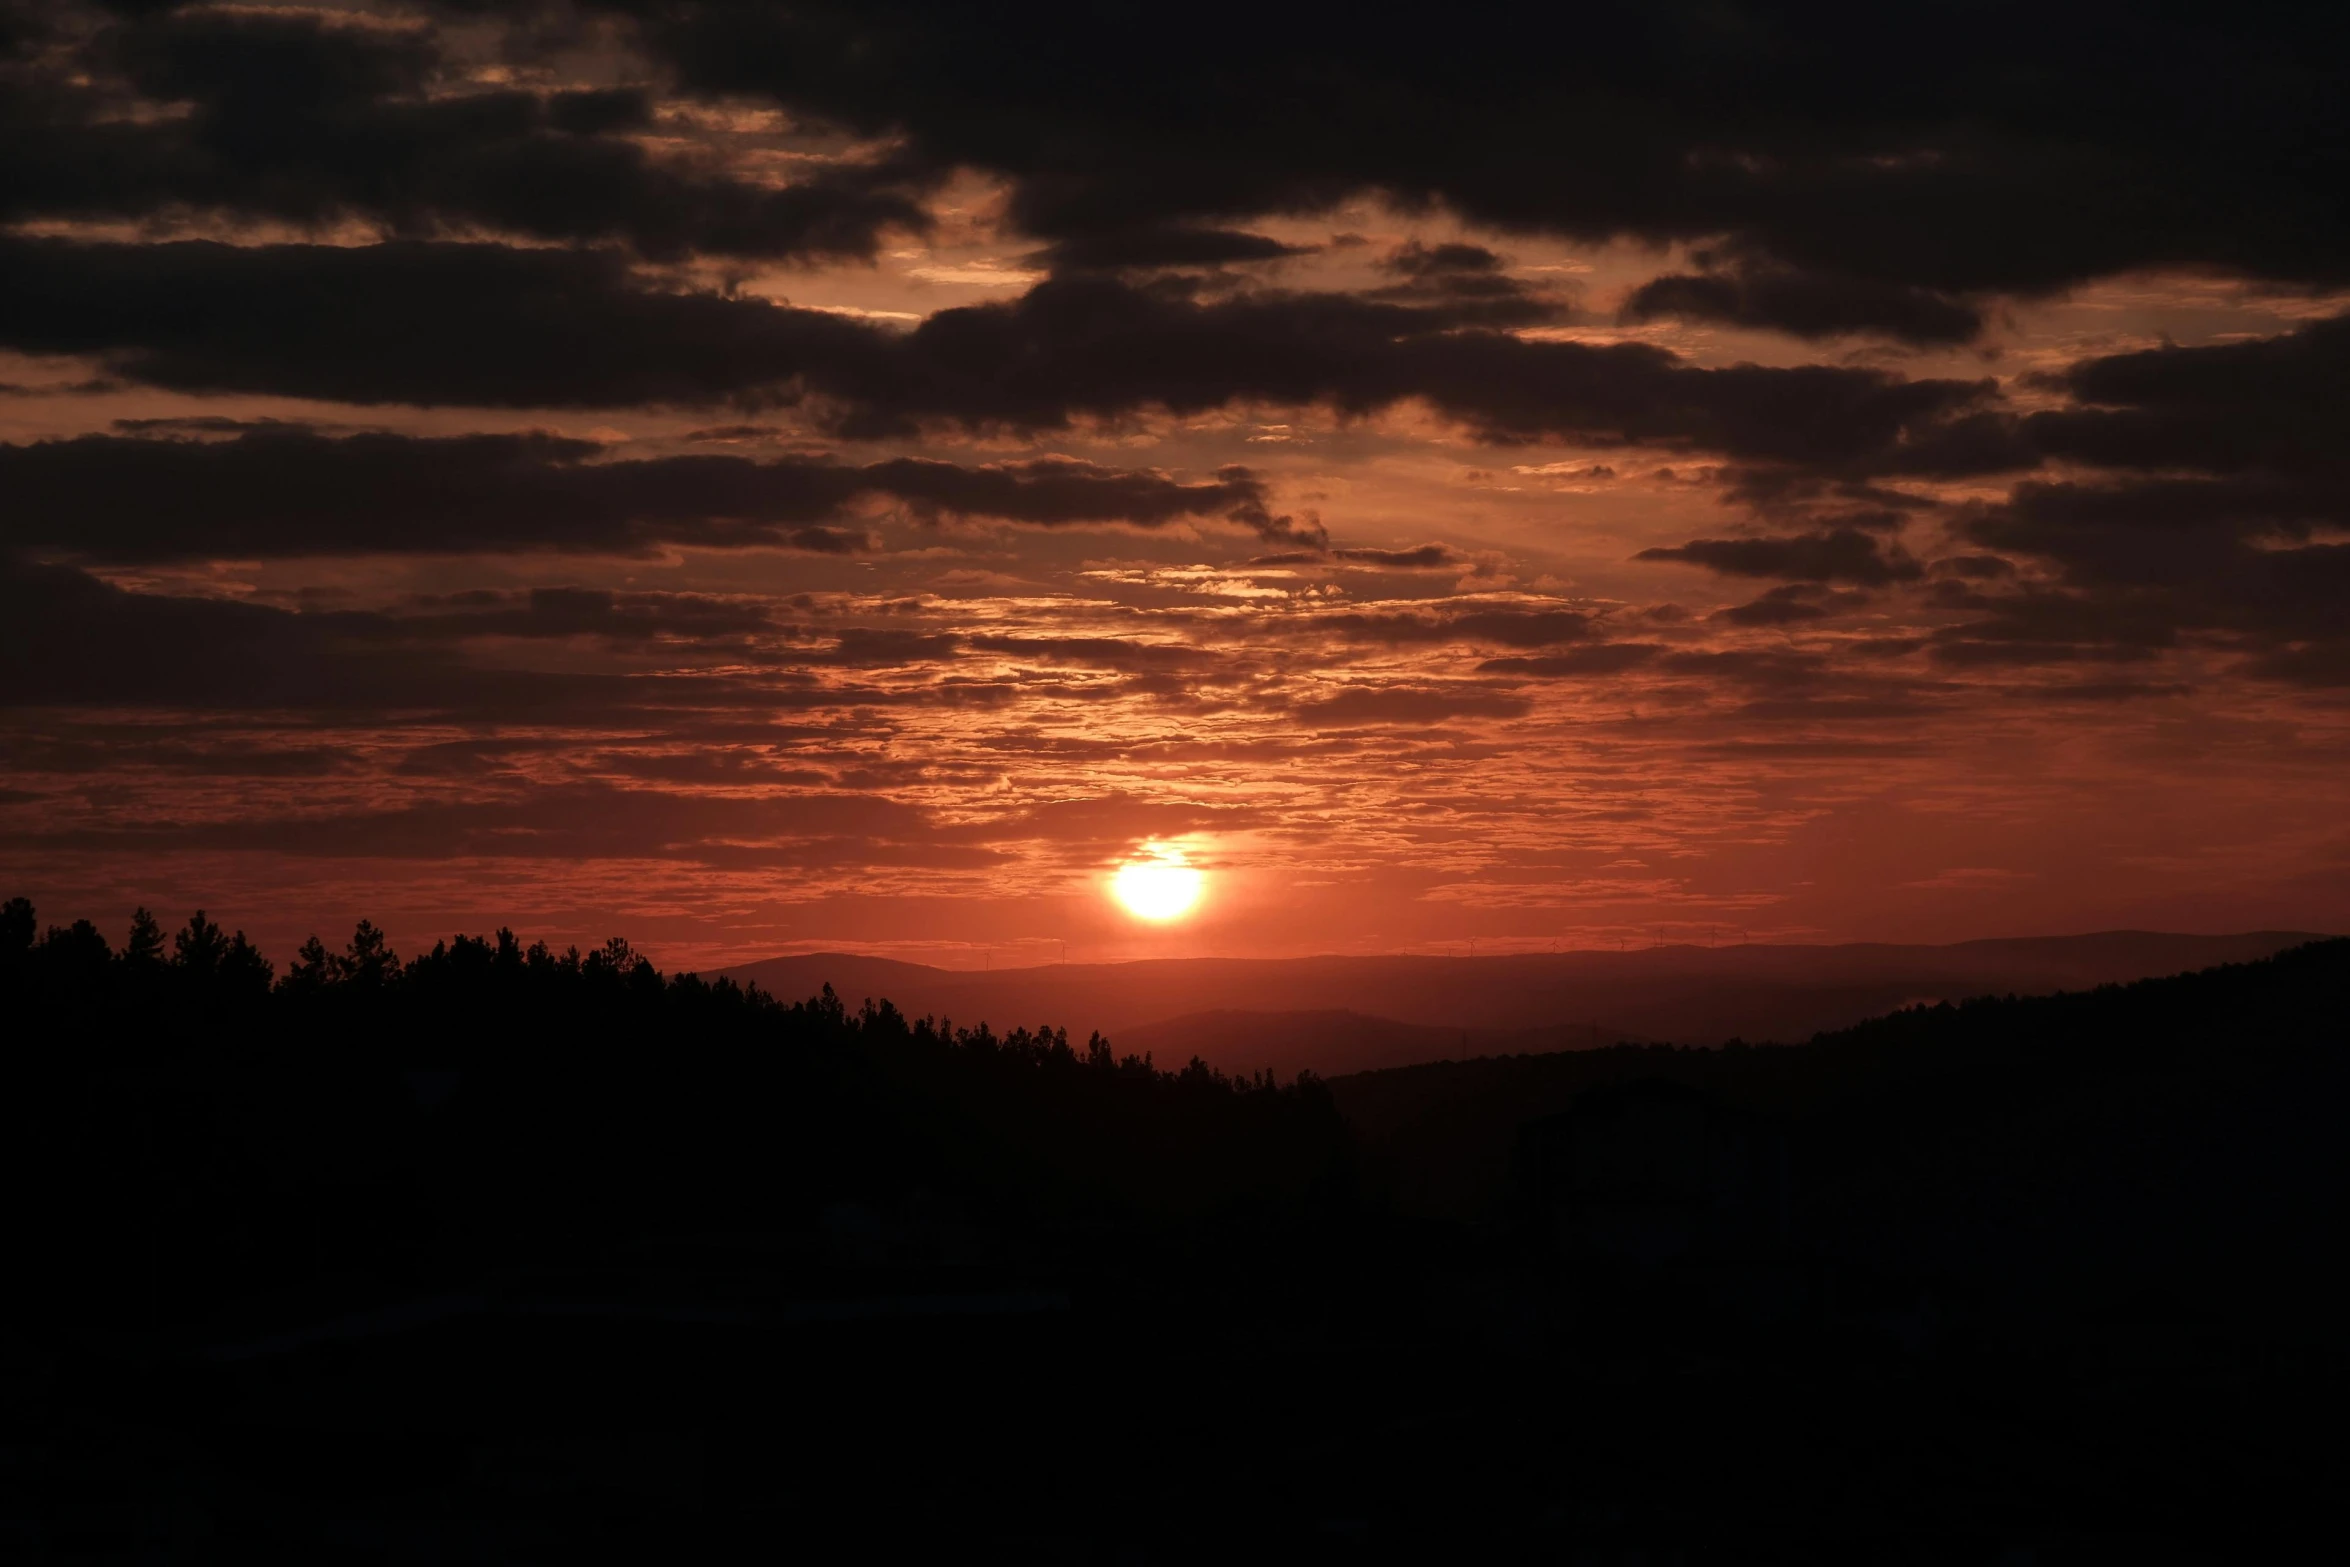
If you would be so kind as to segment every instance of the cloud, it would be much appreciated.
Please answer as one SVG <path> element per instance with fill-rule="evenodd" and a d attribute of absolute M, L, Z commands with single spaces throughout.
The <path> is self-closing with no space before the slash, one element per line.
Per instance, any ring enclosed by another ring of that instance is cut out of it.
<path fill-rule="evenodd" d="M 656 103 L 638 87 L 532 91 L 470 83 L 433 28 L 298 11 L 195 7 L 133 15 L 56 54 L 56 75 L 19 88 L 10 115 L 12 173 L 0 186 L 0 217 L 141 217 L 196 208 L 319 226 L 356 218 L 414 238 L 485 230 L 539 241 L 619 242 L 648 257 L 872 258 L 884 233 L 930 227 L 921 199 L 938 177 L 898 161 L 813 166 L 786 185 L 746 179 L 687 156 L 655 157 L 639 136 L 654 129 Z"/>
<path fill-rule="evenodd" d="M 1477 665 L 1480 672 L 1548 678 L 1568 678 L 1619 674 L 1650 664 L 1667 650 L 1663 644 L 1632 642 L 1611 642 L 1576 648 L 1564 653 L 1533 656 L 1514 656 L 1489 659 Z"/>
<path fill-rule="evenodd" d="M 412 602 L 403 610 L 293 611 L 246 601 L 130 591 L 69 567 L 31 564 L 0 555 L 0 667 L 12 672 L 5 704 L 18 709 L 80 707 L 260 714 L 300 713 L 424 721 L 506 722 L 575 725 L 703 722 L 711 714 L 925 706 L 986 707 L 1011 701 L 1014 688 L 997 682 L 927 678 L 883 685 L 851 683 L 834 671 L 902 671 L 953 658 L 961 643 L 953 634 L 848 625 L 820 636 L 781 620 L 772 605 L 695 595 L 558 587 L 513 592 L 480 591 Z M 478 654 L 493 639 L 551 640 L 591 638 L 619 657 L 595 665 L 554 657 L 542 668 Z M 657 649 L 661 659 L 633 664 L 625 655 Z"/>
<path fill-rule="evenodd" d="M 1454 684 L 1437 686 L 1350 686 L 1331 696 L 1294 704 L 1289 710 L 1295 721 L 1317 728 L 1375 725 L 1426 726 L 1467 718 L 1515 718 L 1532 710 L 1527 698 L 1488 686 Z"/>
<path fill-rule="evenodd" d="M 1499 254 L 1471 243 L 1451 242 L 1428 246 L 1414 239 L 1397 248 L 1378 264 L 1399 281 L 1370 291 L 1365 298 L 1416 307 L 1455 325 L 1505 329 L 1565 320 L 1574 314 L 1569 303 L 1552 292 L 1508 275 Z"/>
<path fill-rule="evenodd" d="M 2052 21 L 2043 8 L 1997 7 L 1955 27 L 1934 13 L 1856 28 L 1844 14 L 1757 6 L 1599 5 L 1552 16 L 1467 12 L 1453 25 L 1507 41 L 1468 64 L 1409 30 L 1374 29 L 1331 7 L 1214 8 L 1180 36 L 1056 6 L 1002 14 L 839 1 L 782 8 L 689 3 L 617 7 L 642 19 L 641 39 L 695 92 L 751 95 L 867 133 L 903 136 L 912 158 L 985 169 L 1010 184 L 1012 216 L 1032 233 L 1057 238 L 1323 209 L 1369 190 L 1504 230 L 1709 244 L 1754 263 L 1945 296 L 2048 293 L 2089 278 L 2155 265 L 2201 265 L 2302 282 L 2341 280 L 2350 252 L 2343 214 L 2318 196 L 2344 173 L 2329 112 L 2343 24 L 2295 25 L 2261 7 L 2175 20 L 2097 8 Z"/>
<path fill-rule="evenodd" d="M 1874 334 L 1917 346 L 1968 342 L 1981 333 L 1985 321 L 1977 307 L 1933 289 L 1803 271 L 1781 266 L 1738 265 L 1724 271 L 1658 276 L 1633 291 L 1621 309 L 1622 320 L 1643 322 L 1665 317 L 1779 331 L 1807 339 Z"/>
<path fill-rule="evenodd" d="M 94 244 L 0 238 L 0 343 L 30 353 L 96 355 L 116 374 L 177 390 L 266 392 L 352 402 L 564 407 L 819 401 L 838 432 L 853 439 L 912 436 L 929 423 L 1035 431 L 1155 408 L 1190 415 L 1252 400 L 1366 415 L 1417 398 L 1491 440 L 1561 439 L 1695 448 L 1753 461 L 1900 469 L 1912 451 L 1932 463 L 1940 431 L 1992 395 L 1989 382 L 1905 379 L 1885 371 L 1831 366 L 1697 368 L 1652 345 L 1538 341 L 1456 326 L 1445 313 L 1333 294 L 1251 293 L 1205 302 L 1101 279 L 1048 280 L 1012 301 L 942 310 L 903 334 L 828 313 L 706 293 L 659 292 L 612 254 L 410 243 L 354 247 Z"/>
<path fill-rule="evenodd" d="M 12 776 L 151 771 L 186 777 L 304 779 L 356 775 L 366 770 L 367 758 L 350 747 L 334 743 L 278 744 L 239 735 L 209 735 L 192 726 L 177 732 L 156 733 L 157 726 L 79 724 L 46 733 L 22 733 L 0 736 L 0 760 Z"/>
<path fill-rule="evenodd" d="M 1625 691 L 1653 703 L 1634 723 L 1649 728 L 1664 726 L 1707 732 L 1747 726 L 1911 720 L 1933 713 L 1932 684 L 1903 676 L 1854 671 L 1830 648 L 1679 647 L 1647 642 L 1603 642 L 1556 653 L 1488 659 L 1478 666 L 1480 673 L 1543 680 L 1595 680 L 1622 676 Z"/>
<path fill-rule="evenodd" d="M 1146 642 L 1119 637 L 1043 637 L 980 634 L 965 638 L 970 649 L 1037 663 L 1104 668 L 1147 673 L 1188 671 L 1208 662 L 1212 656 L 1204 650 L 1185 644 Z"/>
<path fill-rule="evenodd" d="M 630 554 L 676 543 L 709 548 L 772 546 L 841 554 L 866 547 L 859 502 L 893 502 L 922 520 L 975 516 L 1050 527 L 1120 522 L 1152 528 L 1187 519 L 1226 519 L 1268 538 L 1292 537 L 1289 520 L 1271 513 L 1263 484 L 1247 468 L 1225 468 L 1212 480 L 1186 484 L 1154 472 L 1110 469 L 1060 457 L 970 467 L 905 457 L 856 466 L 825 459 L 756 460 L 719 454 L 608 460 L 599 444 L 543 434 L 418 437 L 387 434 L 328 436 L 298 427 L 258 427 L 219 441 L 92 436 L 0 448 L 0 486 L 11 498 L 0 520 L 0 544 L 65 550 L 95 562 L 274 556 L 555 551 Z"/>
<path fill-rule="evenodd" d="M 1637 560 L 1683 562 L 1729 576 L 1788 578 L 1811 582 L 1845 581 L 1874 587 L 1921 577 L 1923 568 L 1899 546 L 1886 547 L 1869 534 L 1849 527 L 1795 537 L 1697 540 L 1682 546 L 1653 548 L 1639 552 Z"/>
<path fill-rule="evenodd" d="M 1988 615 L 1939 630 L 1934 657 L 1957 665 L 2147 659 L 2196 638 L 2247 654 L 2244 673 L 2306 684 L 2337 665 L 2350 638 L 2350 550 L 2332 536 L 2350 523 L 2350 427 L 2341 388 L 2350 384 L 2350 318 L 2334 317 L 2274 336 L 2183 348 L 2173 346 L 2086 359 L 2040 381 L 2076 401 L 2020 420 L 2022 434 L 2071 473 L 2060 479 L 2024 479 L 2001 501 L 1967 505 L 1955 519 L 1960 534 L 1994 553 L 1937 562 L 1936 576 L 1996 582 L 2025 562 L 2053 584 L 2005 593 L 1970 593 L 1944 580 L 1937 601 Z"/>
<path fill-rule="evenodd" d="M 1205 301 L 1108 281 L 1063 279 L 1041 284 L 1016 300 L 941 311 L 891 346 L 887 386 L 811 382 L 845 397 L 842 432 L 868 436 L 914 433 L 925 419 L 1054 429 L 1080 416 L 1113 416 L 1152 407 L 1189 415 L 1244 402 L 1330 407 L 1343 414 L 1366 415 L 1415 398 L 1491 440 L 1570 438 L 1600 443 L 1687 446 L 1761 461 L 1832 462 L 1889 461 L 1892 450 L 1990 395 L 1986 382 L 1906 381 L 1881 371 L 1832 367 L 1702 369 L 1648 344 L 1535 341 L 1461 325 L 1444 307 L 1421 308 L 1339 294 L 1258 291 Z"/>
<path fill-rule="evenodd" d="M 2273 648 L 2246 662 L 2244 671 L 2257 677 L 2312 688 L 2350 688 L 2350 640 L 2336 639 L 2314 644 Z"/>
<path fill-rule="evenodd" d="M 2151 698 L 2191 695 L 2195 688 L 2186 684 L 2108 680 L 2059 682 L 2013 688 L 2010 694 L 2028 701 L 2050 703 L 2113 703 Z"/>
<path fill-rule="evenodd" d="M 630 592 L 556 585 L 510 593 L 478 590 L 441 599 L 413 601 L 385 629 L 386 635 L 408 638 L 440 632 L 469 637 L 492 636 L 547 638 L 590 636 L 626 644 L 675 639 L 707 644 L 775 632 L 779 623 L 770 605 L 697 594 Z"/>
<path fill-rule="evenodd" d="M 1991 580 L 2012 577 L 2015 572 L 2014 564 L 2002 557 L 1993 555 L 1958 555 L 1935 560 L 1928 566 L 1929 574 L 1939 577 L 1953 577 L 1965 580 Z"/>
<path fill-rule="evenodd" d="M 1750 627 L 1781 626 L 1823 620 L 1837 613 L 1868 602 L 1868 595 L 1857 593 L 1831 593 L 1809 583 L 1798 582 L 1772 589 L 1757 599 L 1722 611 L 1717 618 L 1735 625 Z"/>
<path fill-rule="evenodd" d="M 9 707 L 123 707 L 250 712 L 297 711 L 438 713 L 573 720 L 650 705 L 727 703 L 740 698 L 724 684 L 687 677 L 654 686 L 615 674 L 483 667 L 428 639 L 421 644 L 395 617 L 373 612 L 294 612 L 248 602 L 130 592 L 71 568 L 24 564 L 0 554 L 0 667 L 10 671 Z"/>
<path fill-rule="evenodd" d="M 1262 234 L 1227 228 L 1170 225 L 1069 236 L 1029 258 L 1057 271 L 1076 272 L 1138 270 L 1177 267 L 1217 267 L 1282 259 L 1307 253 L 1307 248 L 1283 242 Z"/>
<path fill-rule="evenodd" d="M 1980 617 L 1945 625 L 1931 634 L 1930 654 L 1939 663 L 1957 666 L 2020 666 L 2098 661 L 2146 661 L 2176 647 L 2181 639 L 2175 617 L 2160 603 L 2128 596 L 2076 593 L 2035 587 L 1992 593 L 1965 590 L 1949 583 L 1935 598 L 1945 608 L 1975 612 Z"/>
<path fill-rule="evenodd" d="M 593 0 L 565 27 L 537 0 L 470 0 L 401 26 L 260 8 L 127 8 L 107 27 L 29 19 L 1 118 L 14 139 L 0 208 L 18 216 L 105 213 L 138 220 L 199 205 L 306 222 L 353 213 L 410 236 L 482 229 L 568 243 L 616 241 L 649 255 L 867 256 L 886 230 L 924 225 L 923 201 L 957 170 L 1002 183 L 1012 220 L 1073 267 L 1211 265 L 1265 258 L 1279 243 L 1244 226 L 1261 217 L 1317 213 L 1367 193 L 1499 231 L 1700 246 L 1714 267 L 1660 281 L 1635 307 L 1820 335 L 1860 330 L 1936 344 L 1968 336 L 1979 296 L 2045 296 L 2089 279 L 2153 267 L 2200 267 L 2304 285 L 2350 277 L 2349 220 L 2321 197 L 2344 173 L 2329 112 L 2343 24 L 2254 7 L 2186 20 L 2092 8 L 2053 26 L 2041 12 L 2002 5 L 1957 28 L 1928 16 L 1857 29 L 1840 15 L 1761 6 L 1606 4 L 1551 18 L 1470 12 L 1459 24 L 1510 40 L 1467 66 L 1421 39 L 1363 28 L 1332 7 L 1212 8 L 1185 38 L 1054 5 L 1005 16 L 920 4 Z M 887 150 L 868 164 L 822 164 L 781 185 L 725 168 L 726 137 L 694 139 L 663 109 L 773 104 L 795 125 Z M 630 86 L 537 91 L 475 80 L 468 69 L 486 46 L 524 82 L 546 80 L 597 47 L 612 75 L 665 83 L 665 98 Z M 690 150 L 648 152 L 651 130 Z"/>
<path fill-rule="evenodd" d="M 361 246 L 89 243 L 0 237 L 0 342 L 28 353 L 97 355 L 130 380 L 190 392 L 258 392 L 366 404 L 587 407 L 789 400 L 797 366 L 869 364 L 882 343 L 878 331 L 844 317 L 704 293 L 673 293 L 640 286 L 629 260 L 612 252 L 413 242 Z"/>
<path fill-rule="evenodd" d="M 1734 649 L 1673 651 L 1658 661 L 1663 672 L 1775 695 L 1815 694 L 1827 684 L 1840 678 L 1825 653 L 1816 651 Z"/>
<path fill-rule="evenodd" d="M 2185 349 L 2174 345 L 2079 361 L 2055 378 L 2078 402 L 2095 405 L 2148 407 L 2219 414 L 2251 406 L 2276 415 L 2310 410 L 2335 419 L 2343 414 L 2328 402 L 2350 365 L 2350 316 L 2315 320 L 2289 333 Z"/>
<path fill-rule="evenodd" d="M 1528 608 L 1479 608 L 1413 613 L 1357 611 L 1322 612 L 1298 618 L 1298 628 L 1310 635 L 1338 637 L 1349 641 L 1396 646 L 1433 643 L 1478 643 L 1519 648 L 1541 648 L 1582 641 L 1594 633 L 1594 620 L 1578 609 Z"/>
<path fill-rule="evenodd" d="M 1194 833 L 1239 831 L 1267 824 L 1269 813 L 1258 807 L 1157 799 L 1130 793 L 1116 792 L 1088 797 L 1051 800 L 974 825 L 967 830 L 976 841 L 991 843 L 1038 841 L 1052 843 L 1071 859 L 1088 860 L 1108 849 L 1124 849 L 1149 839 L 1171 839 Z"/>
<path fill-rule="evenodd" d="M 2065 590 L 1951 597 L 1948 601 L 1995 610 L 1988 634 L 2000 641 L 2034 640 L 2005 628 L 2050 617 L 2068 629 L 2050 642 L 2068 647 L 2109 645 L 2116 657 L 2174 643 L 2184 634 L 2219 634 L 2258 657 L 2256 672 L 2322 664 L 2324 645 L 2350 642 L 2350 546 L 2319 536 L 2350 523 L 2350 485 L 2331 478 L 2233 477 L 2216 479 L 2174 478 L 2087 484 L 2029 483 L 2017 486 L 2005 503 L 1973 508 L 1962 520 L 1966 534 L 2004 556 L 2032 560 Z M 2303 647 L 2303 654 L 2282 658 L 2288 645 Z"/>
<path fill-rule="evenodd" d="M 1471 569 L 1475 564 L 1473 558 L 1447 545 L 1433 542 L 1405 549 L 1387 549 L 1368 547 L 1334 548 L 1328 552 L 1329 559 L 1351 565 L 1373 569 L 1399 571 L 1458 570 Z"/>
<path fill-rule="evenodd" d="M 2054 457 L 2103 468 L 2169 472 L 2192 468 L 2212 474 L 2326 475 L 2350 480 L 2350 404 L 2342 390 L 2350 384 L 2350 317 L 2333 317 L 2284 334 L 2192 348 L 2170 347 L 2085 359 L 2044 380 L 2078 405 L 2033 414 L 2023 426 L 2034 444 Z"/>
<path fill-rule="evenodd" d="M 264 852 L 300 857 L 397 859 L 670 860 L 733 868 L 903 864 L 945 868 L 983 866 L 1000 860 L 999 852 L 943 832 L 919 808 L 869 793 L 774 792 L 749 795 L 687 792 L 584 784 L 527 787 L 486 798 L 423 801 L 386 809 L 306 811 L 260 818 L 196 819 L 4 834 L 0 841 L 38 848 Z"/>

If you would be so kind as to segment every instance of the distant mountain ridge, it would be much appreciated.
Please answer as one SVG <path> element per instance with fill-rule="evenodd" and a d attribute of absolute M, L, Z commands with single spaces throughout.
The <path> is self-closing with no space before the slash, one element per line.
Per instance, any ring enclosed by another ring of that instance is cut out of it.
<path fill-rule="evenodd" d="M 1731 1038 L 1799 1040 L 1913 1003 L 2093 987 L 2265 957 L 2323 936 L 2309 932 L 2264 931 L 2219 935 L 2113 931 L 2062 937 L 1995 938 L 1941 946 L 1891 944 L 1668 946 L 1625 952 L 1582 951 L 1473 957 L 1327 956 L 1290 959 L 1200 958 L 963 971 L 847 953 L 801 954 L 735 966 L 723 972 L 787 998 L 812 994 L 828 983 L 853 1007 L 868 998 L 967 1024 L 1062 1026 L 1077 1038 L 1099 1030 L 1123 1050 L 1149 1050 L 1165 1065 L 1197 1055 L 1222 1070 L 1339 1073 L 1467 1056 L 1562 1049 L 1625 1040 L 1712 1044 Z"/>

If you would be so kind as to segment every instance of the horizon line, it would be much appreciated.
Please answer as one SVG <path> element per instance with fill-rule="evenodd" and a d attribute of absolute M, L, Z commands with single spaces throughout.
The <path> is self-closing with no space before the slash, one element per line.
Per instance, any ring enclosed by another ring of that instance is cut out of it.
<path fill-rule="evenodd" d="M 1620 948 L 1594 947 L 1515 948 L 1492 952 L 1398 948 L 1373 951 L 1321 951 L 1272 956 L 1256 954 L 1198 953 L 1138 957 L 1056 959 L 1040 963 L 1009 963 L 1000 971 L 984 965 L 964 966 L 926 962 L 889 951 L 850 946 L 809 946 L 721 964 L 703 971 L 725 975 L 759 965 L 798 959 L 836 957 L 883 961 L 955 974 L 1038 973 L 1060 968 L 1115 968 L 1151 964 L 1208 963 L 1258 964 L 1393 958 L 1471 962 L 1588 956 L 1628 957 L 1659 951 L 1724 952 L 1741 949 L 1814 950 L 1861 947 L 1936 950 L 1999 942 L 2063 942 L 2122 936 L 2213 940 L 2284 936 L 2321 940 L 2341 939 L 2343 933 L 2278 926 L 2206 931 L 2119 927 L 2061 933 L 1972 937 L 1954 941 L 1814 940 L 1764 940 L 1705 943 L 1675 941 Z M 1049 947 L 1056 943 L 1050 938 L 1003 943 L 1004 947 Z M 933 949 L 952 943 L 926 943 L 921 946 Z"/>

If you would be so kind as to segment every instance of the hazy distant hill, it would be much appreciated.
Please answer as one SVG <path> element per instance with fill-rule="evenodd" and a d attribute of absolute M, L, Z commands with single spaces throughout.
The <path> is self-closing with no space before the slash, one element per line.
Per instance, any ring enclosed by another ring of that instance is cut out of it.
<path fill-rule="evenodd" d="M 1250 1074 L 1269 1069 L 1284 1080 L 1303 1069 L 1365 1071 L 1443 1060 L 1578 1049 L 1599 1044 L 1646 1041 L 1633 1031 L 1594 1024 L 1517 1029 L 1467 1028 L 1403 1022 L 1348 1010 L 1259 1012 L 1227 1009 L 1196 1013 L 1120 1030 L 1115 1040 L 1119 1050 L 1146 1053 L 1162 1066 L 1180 1065 L 1195 1056 L 1229 1072 Z"/>
<path fill-rule="evenodd" d="M 1941 946 L 1847 945 L 1690 947 L 1477 957 L 1335 956 L 1273 960 L 1210 958 L 961 971 L 851 954 L 808 953 L 743 965 L 725 972 L 785 997 L 806 996 L 829 982 L 850 1005 L 887 996 L 906 1012 L 1005 1026 L 1053 1023 L 1080 1037 L 1099 1029 L 1124 1050 L 1149 1050 L 1167 1065 L 1197 1054 L 1221 1069 L 1340 1072 L 1475 1055 L 1564 1048 L 1629 1039 L 1690 1043 L 1804 1039 L 1914 1002 L 2076 989 L 2255 959 L 2316 938 L 2311 933 L 2270 931 L 2212 936 L 2122 931 L 2067 937 L 1996 939 Z"/>

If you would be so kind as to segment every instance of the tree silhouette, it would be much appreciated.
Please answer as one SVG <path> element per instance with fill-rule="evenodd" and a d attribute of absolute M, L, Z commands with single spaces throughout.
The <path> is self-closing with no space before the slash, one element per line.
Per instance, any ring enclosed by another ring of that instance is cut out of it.
<path fill-rule="evenodd" d="M 200 908 L 173 939 L 174 965 L 192 977 L 209 979 L 217 973 L 229 949 L 228 938 L 220 926 L 208 920 Z"/>
<path fill-rule="evenodd" d="M 30 899 L 21 896 L 10 898 L 0 905 L 0 963 L 14 967 L 28 958 L 36 933 L 35 909 Z"/>
<path fill-rule="evenodd" d="M 398 970 L 399 959 L 387 944 L 385 933 L 363 918 L 358 923 L 344 953 L 335 962 L 335 975 L 340 982 L 367 987 L 379 987 Z"/>
<path fill-rule="evenodd" d="M 286 991 L 299 994 L 315 992 L 334 982 L 337 976 L 335 960 L 314 933 L 300 947 L 281 984 Z"/>
<path fill-rule="evenodd" d="M 147 907 L 141 906 L 134 910 L 122 958 L 128 967 L 141 972 L 151 972 L 163 963 L 164 936 L 161 926 Z"/>

